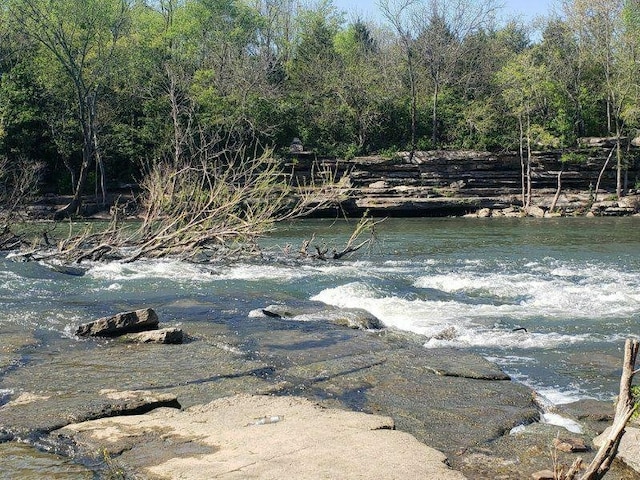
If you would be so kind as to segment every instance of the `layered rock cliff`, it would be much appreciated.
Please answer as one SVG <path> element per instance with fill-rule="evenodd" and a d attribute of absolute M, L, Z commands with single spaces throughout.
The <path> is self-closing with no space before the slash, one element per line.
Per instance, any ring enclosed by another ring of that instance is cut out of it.
<path fill-rule="evenodd" d="M 520 156 L 514 152 L 496 153 L 469 151 L 431 151 L 415 153 L 412 158 L 408 152 L 400 152 L 395 158 L 385 158 L 377 156 L 357 157 L 352 160 L 319 160 L 324 166 L 346 176 L 351 189 L 348 198 L 341 206 L 348 214 L 360 214 L 366 210 L 374 214 L 405 216 L 438 216 L 463 215 L 485 209 L 502 209 L 522 206 L 521 195 L 522 189 Z M 582 157 L 581 163 L 563 163 L 559 160 L 564 152 L 559 150 L 534 152 L 532 159 L 533 204 L 548 210 L 557 187 L 558 174 L 562 168 L 562 193 L 557 206 L 566 213 L 587 212 L 594 200 L 611 200 L 616 188 L 615 158 L 610 161 L 602 176 L 597 194 L 594 186 L 611 150 L 607 145 L 574 150 L 570 153 Z M 625 174 L 625 191 L 633 194 L 640 175 L 640 164 L 630 158 Z M 297 175 L 310 176 L 312 157 L 296 161 Z M 624 206 L 618 213 L 630 213 L 631 209 Z M 608 205 L 609 210 L 618 206 Z"/>

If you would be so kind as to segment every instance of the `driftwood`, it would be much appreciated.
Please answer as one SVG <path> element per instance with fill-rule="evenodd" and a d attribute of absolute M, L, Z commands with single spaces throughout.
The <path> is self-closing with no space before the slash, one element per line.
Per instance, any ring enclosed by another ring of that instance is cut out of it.
<path fill-rule="evenodd" d="M 627 424 L 636 410 L 636 400 L 632 393 L 632 382 L 634 375 L 638 372 L 635 367 L 639 346 L 639 341 L 634 339 L 626 339 L 625 350 L 619 395 L 612 427 L 607 437 L 594 458 L 579 478 L 578 475 L 583 459 L 578 458 L 566 473 L 556 470 L 555 475 L 558 480 L 599 480 L 603 478 L 610 468 L 612 463 L 615 458 Z"/>

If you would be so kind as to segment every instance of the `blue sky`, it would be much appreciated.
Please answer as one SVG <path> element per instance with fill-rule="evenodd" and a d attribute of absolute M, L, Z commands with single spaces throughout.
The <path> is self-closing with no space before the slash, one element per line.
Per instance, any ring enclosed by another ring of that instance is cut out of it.
<path fill-rule="evenodd" d="M 553 0 L 498 0 L 498 3 L 504 3 L 503 14 L 507 16 L 522 16 L 523 19 L 532 19 L 537 16 L 547 14 L 550 10 L 552 5 L 557 2 Z M 377 0 L 334 0 L 334 5 L 340 9 L 349 13 L 354 12 L 365 19 L 378 19 L 378 13 Z"/>

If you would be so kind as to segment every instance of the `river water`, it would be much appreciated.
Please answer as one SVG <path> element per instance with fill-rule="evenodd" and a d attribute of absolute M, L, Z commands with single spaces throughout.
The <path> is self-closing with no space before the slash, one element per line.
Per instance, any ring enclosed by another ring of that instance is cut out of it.
<path fill-rule="evenodd" d="M 84 277 L 63 275 L 37 263 L 19 263 L 4 255 L 0 259 L 0 354 L 28 335 L 40 351 L 48 349 L 58 356 L 82 343 L 72 334 L 79 323 L 127 309 L 152 306 L 163 316 L 163 307 L 169 306 L 166 313 L 186 325 L 192 319 L 200 321 L 209 317 L 231 322 L 250 321 L 252 311 L 271 304 L 314 300 L 341 307 L 365 308 L 389 327 L 419 334 L 426 349 L 450 346 L 474 351 L 499 364 L 512 378 L 535 389 L 544 403 L 557 404 L 584 398 L 609 399 L 616 395 L 624 338 L 640 334 L 640 218 L 563 219 L 388 219 L 377 226 L 377 240 L 371 250 L 358 252 L 352 259 L 337 261 L 296 261 L 291 253 L 285 261 L 270 260 L 281 254 L 268 255 L 258 262 L 249 261 L 224 265 L 187 264 L 175 261 L 143 261 L 127 265 L 115 263 L 92 264 Z M 340 246 L 348 237 L 355 224 L 325 220 L 310 220 L 283 226 L 262 244 L 265 249 L 277 252 L 296 251 L 303 239 L 314 237 L 316 243 Z M 199 311 L 180 311 L 180 304 L 191 305 L 195 301 L 208 306 Z M 28 359 L 22 356 L 7 367 L 15 374 Z M 13 393 L 2 389 L 2 373 L 0 368 L 0 404 Z M 310 320 L 302 315 L 299 322 Z"/>

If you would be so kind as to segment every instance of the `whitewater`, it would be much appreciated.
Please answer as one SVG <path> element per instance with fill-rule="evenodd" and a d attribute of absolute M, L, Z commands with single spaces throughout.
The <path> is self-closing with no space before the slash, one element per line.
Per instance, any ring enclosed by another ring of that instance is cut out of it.
<path fill-rule="evenodd" d="M 80 278 L 58 273 L 43 263 L 16 263 L 10 255 L 0 258 L 0 330 L 34 332 L 41 349 L 54 344 L 58 352 L 83 341 L 74 337 L 75 327 L 80 323 L 129 308 L 152 307 L 162 316 L 188 329 L 189 321 L 260 322 L 250 313 L 268 305 L 318 303 L 339 307 L 366 309 L 389 328 L 416 334 L 426 349 L 449 347 L 471 350 L 496 363 L 515 380 L 534 388 L 543 403 L 560 404 L 583 398 L 611 399 L 616 393 L 624 339 L 640 333 L 640 218 L 604 219 L 388 219 L 380 224 L 372 248 L 344 261 L 324 261 L 297 258 L 294 252 L 304 238 L 339 246 L 348 238 L 354 223 L 331 220 L 311 220 L 282 226 L 262 243 L 265 254 L 261 259 L 219 264 L 198 264 L 169 260 L 140 261 L 132 264 L 108 263 L 87 264 L 87 273 Z M 291 322 L 322 321 L 316 317 L 301 315 Z"/>

